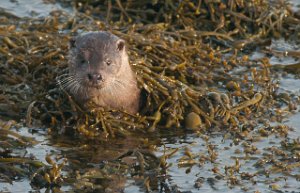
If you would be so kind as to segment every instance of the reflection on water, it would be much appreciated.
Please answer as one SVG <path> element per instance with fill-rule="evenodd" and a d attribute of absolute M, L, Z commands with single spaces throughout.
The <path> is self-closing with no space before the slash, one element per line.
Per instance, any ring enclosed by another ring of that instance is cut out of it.
<path fill-rule="evenodd" d="M 292 5 L 292 10 L 296 12 L 300 10 L 300 1 L 298 0 L 292 0 L 290 1 L 293 6 Z"/>
<path fill-rule="evenodd" d="M 281 148 L 281 143 L 283 139 L 279 136 L 273 135 L 267 136 L 258 140 L 253 143 L 257 149 L 255 154 L 251 154 L 247 155 L 243 153 L 247 142 L 239 143 L 235 143 L 230 139 L 226 139 L 226 132 L 210 134 L 208 141 L 203 135 L 189 134 L 174 134 L 171 136 L 161 136 L 161 140 L 152 139 L 152 143 L 159 146 L 155 153 L 158 156 L 163 156 L 165 151 L 169 152 L 177 148 L 180 150 L 166 161 L 172 164 L 168 169 L 165 183 L 171 188 L 185 191 L 198 192 L 197 188 L 201 188 L 201 192 L 238 192 L 245 191 L 253 192 L 255 191 L 266 192 L 270 191 L 270 185 L 275 184 L 280 187 L 280 191 L 295 192 L 300 192 L 299 183 L 295 177 L 278 173 L 272 173 L 268 176 L 258 172 L 258 169 L 254 166 L 257 161 L 263 158 L 265 154 L 269 152 L 268 148 L 272 147 Z M 27 128 L 20 128 L 19 133 L 25 136 L 33 137 L 40 142 L 32 147 L 26 147 L 26 152 L 46 164 L 45 157 L 47 154 L 56 155 L 64 155 L 75 167 L 76 163 L 71 161 L 78 160 L 87 167 L 90 164 L 98 164 L 104 160 L 113 160 L 124 153 L 129 149 L 133 149 L 138 148 L 139 141 L 133 138 L 124 140 L 119 144 L 117 140 L 106 144 L 98 144 L 91 145 L 94 151 L 85 151 L 85 147 L 80 146 L 73 138 L 69 140 L 62 136 L 58 136 L 50 138 L 45 131 L 30 133 Z M 40 0 L 15 0 L 13 1 L 1 1 L 0 6 L 5 12 L 12 13 L 19 17 L 45 17 L 52 11 L 56 9 L 70 11 L 69 8 L 64 8 L 59 4 L 47 4 Z M 236 164 L 237 157 L 240 165 L 239 173 L 235 175 L 239 176 L 243 173 L 255 174 L 251 180 L 242 180 L 239 185 L 231 188 L 227 184 L 229 180 L 225 174 L 225 168 Z M 5 183 L 0 183 L 0 192 L 28 192 L 32 190 L 29 179 L 23 179 L 20 181 L 15 181 L 11 184 Z M 280 89 L 294 93 L 296 95 L 300 95 L 300 80 L 291 75 L 280 78 Z M 288 133 L 289 140 L 300 138 L 300 113 L 298 111 L 285 122 L 290 126 L 295 130 Z M 125 192 L 138 192 L 142 191 L 140 184 L 137 185 L 135 180 L 129 176 L 126 185 Z M 199 163 L 200 158 L 208 157 L 207 146 L 211 146 L 218 154 L 217 159 L 213 162 L 205 161 Z M 187 150 L 194 156 L 196 156 L 192 158 L 198 161 L 193 164 L 179 165 L 178 163 L 187 152 Z M 279 59 L 274 56 L 271 60 L 273 64 L 290 64 L 297 61 L 293 58 L 289 58 Z M 295 45 L 291 45 L 283 40 L 274 41 L 274 47 L 279 48 L 281 46 L 295 49 Z M 265 57 L 260 53 L 256 53 L 251 57 L 258 58 Z M 70 187 L 62 187 L 61 191 L 67 191 Z M 300 5 L 300 1 L 294 0 L 295 5 Z M 291 175 L 299 175 L 299 169 L 294 173 Z M 46 191 L 42 189 L 41 192 Z"/>
<path fill-rule="evenodd" d="M 48 1 L 38 0 L 2 0 L 0 3 L 0 11 L 2 10 L 3 11 L 14 15 L 18 17 L 44 17 L 48 16 L 51 11 L 60 10 L 69 12 L 72 10 L 69 8 L 65 8 L 60 5 L 61 4 L 55 3 L 50 3 L 51 1 L 48 3 L 44 3 Z"/>
<path fill-rule="evenodd" d="M 243 143 L 236 145 L 234 145 L 232 140 L 225 140 L 221 134 L 210 135 L 209 144 L 213 145 L 218 154 L 218 158 L 214 163 L 206 162 L 202 165 L 200 164 L 196 164 L 189 167 L 180 167 L 176 164 L 185 154 L 186 148 L 195 155 L 207 155 L 207 142 L 201 137 L 194 134 L 191 134 L 184 137 L 184 139 L 177 138 L 177 142 L 169 143 L 168 137 L 163 140 L 167 149 L 174 149 L 179 147 L 180 151 L 167 161 L 174 164 L 169 169 L 170 180 L 169 178 L 170 186 L 178 186 L 179 190 L 186 191 L 197 192 L 195 189 L 195 183 L 201 179 L 201 192 L 235 192 L 237 193 L 242 191 L 251 192 L 259 191 L 260 192 L 266 192 L 270 191 L 270 186 L 274 183 L 279 186 L 281 191 L 285 192 L 300 191 L 299 183 L 293 176 L 287 176 L 283 177 L 280 173 L 273 173 L 268 176 L 258 173 L 259 168 L 254 167 L 256 162 L 264 156 L 259 153 L 251 155 L 246 155 L 242 152 L 245 148 Z M 213 172 L 214 168 L 219 168 L 221 174 L 225 176 L 225 167 L 234 165 L 236 158 L 238 158 L 240 166 L 239 173 L 244 173 L 257 174 L 251 179 L 252 183 L 247 180 L 240 181 L 238 186 L 229 187 L 225 180 L 221 180 L 219 175 Z M 253 144 L 258 148 L 256 152 L 265 152 L 270 147 L 280 147 L 280 143 L 283 138 L 279 138 L 275 136 L 269 136 Z M 162 146 L 161 149 L 157 153 L 158 155 L 162 155 L 164 150 Z"/>

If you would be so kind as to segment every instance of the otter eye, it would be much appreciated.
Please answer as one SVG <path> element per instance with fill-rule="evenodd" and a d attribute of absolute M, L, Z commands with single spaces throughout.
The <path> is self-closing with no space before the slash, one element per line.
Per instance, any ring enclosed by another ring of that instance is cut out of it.
<path fill-rule="evenodd" d="M 108 66 L 111 65 L 112 61 L 108 59 L 107 61 L 106 59 L 106 63 Z"/>
<path fill-rule="evenodd" d="M 81 65 L 85 64 L 85 62 L 86 62 L 84 58 L 81 58 L 79 61 Z"/>

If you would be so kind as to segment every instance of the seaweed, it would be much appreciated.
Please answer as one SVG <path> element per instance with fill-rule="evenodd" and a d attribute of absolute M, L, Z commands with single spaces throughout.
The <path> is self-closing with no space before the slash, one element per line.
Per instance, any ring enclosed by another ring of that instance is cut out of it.
<path fill-rule="evenodd" d="M 192 131 L 205 137 L 215 131 L 222 131 L 231 137 L 234 143 L 238 143 L 242 140 L 253 140 L 255 132 L 264 137 L 274 133 L 284 137 L 290 130 L 283 126 L 270 126 L 269 120 L 281 121 L 286 115 L 294 111 L 299 102 L 287 94 L 286 98 L 277 94 L 278 83 L 272 73 L 283 68 L 272 67 L 267 57 L 260 59 L 249 59 L 249 54 L 254 50 L 261 50 L 270 55 L 281 54 L 298 57 L 300 52 L 292 51 L 284 53 L 274 50 L 263 50 L 264 46 L 270 44 L 270 38 L 284 37 L 296 42 L 299 37 L 299 18 L 290 8 L 286 1 L 269 1 L 265 0 L 253 1 L 234 0 L 224 1 L 193 0 L 135 1 L 106 0 L 108 1 L 78 1 L 72 2 L 76 12 L 72 15 L 59 11 L 54 11 L 47 18 L 19 18 L 9 19 L 10 15 L 1 17 L 0 38 L 0 117 L 4 119 L 15 119 L 30 127 L 50 127 L 52 135 L 63 133 L 79 137 L 75 139 L 87 144 L 91 138 L 95 144 L 135 136 L 142 139 L 147 135 L 177 130 Z M 85 31 L 96 31 L 107 30 L 127 41 L 131 65 L 137 75 L 138 84 L 143 91 L 143 107 L 137 115 L 115 110 L 109 111 L 92 107 L 87 110 L 82 109 L 65 90 L 60 87 L 59 79 L 67 73 L 68 63 L 68 42 L 72 37 Z M 155 180 L 144 171 L 158 168 L 166 175 L 168 166 L 167 160 L 173 153 L 158 158 L 149 151 L 138 150 L 129 151 L 113 161 L 104 164 L 104 168 L 94 168 L 79 172 L 74 179 L 72 171 L 69 177 L 70 183 L 76 184 L 77 190 L 85 187 L 88 191 L 93 189 L 100 190 L 112 188 L 115 184 L 108 184 L 107 179 L 122 184 L 126 173 L 130 172 L 141 177 L 146 190 L 157 189 L 152 184 Z M 16 164 L 23 163 L 39 168 L 32 177 L 32 184 L 44 187 L 60 186 L 66 178 L 61 175 L 61 170 L 66 167 L 64 161 L 57 165 L 51 158 L 46 159 L 50 166 L 42 166 L 39 161 L 23 158 L 7 158 L 8 151 L 0 149 L 0 163 Z M 241 179 L 252 179 L 256 174 L 240 173 L 240 159 L 236 158 L 235 164 L 226 167 L 224 174 L 216 167 L 213 172 L 231 185 L 237 185 Z M 292 142 L 288 141 L 283 143 L 283 148 L 292 148 L 290 155 L 297 158 L 288 158 L 284 164 L 279 164 L 280 160 L 273 161 L 275 165 L 265 172 L 283 172 L 298 167 L 299 155 L 297 147 L 299 141 Z M 208 156 L 193 155 L 187 148 L 184 156 L 177 164 L 181 167 L 189 167 L 206 161 L 215 162 L 218 156 L 212 145 L 207 141 Z M 1 136 L 14 135 L 19 144 L 13 146 L 27 145 L 27 141 L 10 130 L 0 129 Z M 129 172 L 127 163 L 118 165 L 123 158 L 135 156 L 134 162 L 139 166 Z M 12 179 L 5 168 L 0 177 L 8 181 Z M 252 154 L 256 149 L 252 146 L 245 146 L 245 154 Z M 0 143 L 10 145 L 10 138 L 1 138 Z M 267 156 L 257 162 L 257 168 L 266 162 Z M 283 67 L 287 70 L 298 69 L 298 65 Z M 122 168 L 122 175 L 118 177 L 117 166 Z M 200 187 L 202 182 L 200 177 L 195 186 Z M 267 120 L 265 126 L 261 126 L 261 119 Z M 60 2 L 69 5 L 71 1 L 61 0 Z M 42 181 L 36 181 L 36 176 L 42 176 Z M 275 148 L 270 150 L 278 154 L 279 150 Z M 148 166 L 152 162 L 156 162 L 155 166 Z M 165 189 L 171 188 L 164 184 Z M 22 171 L 15 171 L 21 175 Z"/>

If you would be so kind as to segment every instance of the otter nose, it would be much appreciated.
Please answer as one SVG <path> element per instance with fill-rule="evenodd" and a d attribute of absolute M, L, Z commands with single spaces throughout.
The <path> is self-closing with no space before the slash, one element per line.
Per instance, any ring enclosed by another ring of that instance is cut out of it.
<path fill-rule="evenodd" d="M 94 84 L 96 84 L 101 83 L 99 82 L 103 79 L 102 78 L 101 74 L 94 73 L 92 74 L 93 73 L 88 73 L 87 77 L 88 75 L 88 80 Z"/>

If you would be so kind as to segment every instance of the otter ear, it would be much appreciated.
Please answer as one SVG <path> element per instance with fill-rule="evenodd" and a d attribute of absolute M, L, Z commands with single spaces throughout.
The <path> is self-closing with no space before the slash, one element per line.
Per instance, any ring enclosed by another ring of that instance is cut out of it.
<path fill-rule="evenodd" d="M 75 48 L 76 46 L 76 38 L 74 37 L 72 37 L 69 42 L 70 46 L 70 48 Z"/>
<path fill-rule="evenodd" d="M 125 41 L 120 39 L 120 40 L 117 41 L 117 49 L 118 51 L 122 51 L 124 49 L 125 45 Z"/>

